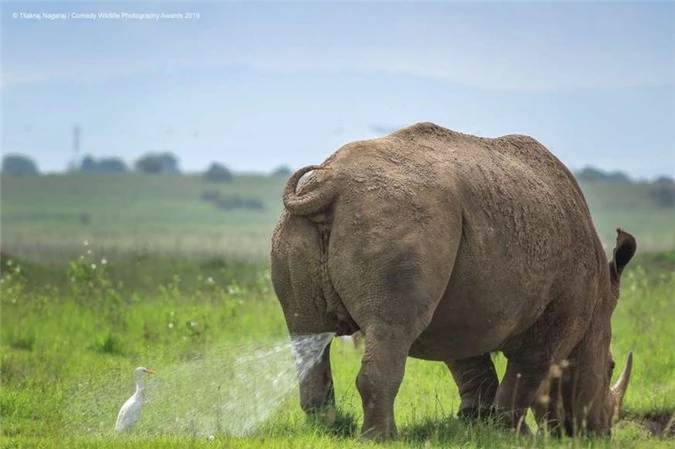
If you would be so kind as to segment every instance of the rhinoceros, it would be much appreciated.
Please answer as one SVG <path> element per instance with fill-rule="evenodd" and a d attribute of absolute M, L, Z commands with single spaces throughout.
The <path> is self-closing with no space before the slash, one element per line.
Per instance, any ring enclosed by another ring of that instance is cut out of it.
<path fill-rule="evenodd" d="M 394 402 L 404 375 L 407 357 L 445 362 L 458 386 L 461 400 L 459 414 L 466 417 L 491 416 L 500 424 L 528 432 L 523 417 L 531 407 L 538 421 L 561 433 L 608 436 L 618 415 L 630 376 L 632 353 L 618 382 L 610 388 L 614 365 L 610 351 L 611 317 L 618 301 L 621 274 L 637 249 L 634 237 L 620 228 L 610 262 L 596 232 L 584 196 L 570 171 L 536 139 L 523 135 L 483 138 L 453 131 L 431 123 L 418 123 L 380 138 L 347 143 L 321 164 L 301 168 L 290 177 L 283 192 L 284 207 L 272 237 L 271 262 L 272 282 L 291 335 L 334 332 L 339 336 L 361 332 L 365 337 L 365 348 L 356 386 L 362 400 L 364 417 L 362 437 L 388 438 L 396 435 Z M 311 372 L 300 380 L 300 406 L 309 415 L 335 404 L 328 345 Z M 545 402 L 539 396 L 548 389 L 551 367 L 567 367 Z M 490 354 L 501 351 L 508 361 L 500 383 Z M 311 171 L 299 188 L 300 179 Z"/>

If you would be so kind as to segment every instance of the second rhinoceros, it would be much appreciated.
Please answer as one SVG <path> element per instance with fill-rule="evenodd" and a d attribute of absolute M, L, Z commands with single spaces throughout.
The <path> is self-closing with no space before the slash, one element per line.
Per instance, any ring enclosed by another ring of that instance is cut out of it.
<path fill-rule="evenodd" d="M 271 264 L 273 285 L 292 335 L 332 332 L 345 336 L 359 331 L 365 335 L 365 349 L 356 385 L 362 399 L 364 417 L 363 436 L 389 437 L 395 434 L 394 401 L 403 378 L 407 356 L 446 363 L 458 385 L 461 398 L 460 414 L 470 417 L 493 411 L 507 425 L 524 428 L 523 417 L 530 406 L 539 420 L 563 432 L 608 435 L 622 402 L 630 374 L 630 362 L 614 387 L 610 387 L 614 363 L 610 352 L 611 316 L 618 302 L 621 273 L 636 251 L 635 238 L 619 229 L 612 259 L 608 262 L 581 190 L 570 171 L 538 141 L 522 134 L 486 139 L 455 132 L 431 123 L 419 123 L 378 139 L 353 142 L 342 147 L 319 166 L 304 167 L 291 176 L 283 194 L 284 209 L 272 238 Z M 307 414 L 335 404 L 328 345 L 320 362 L 300 383 L 300 404 Z M 569 366 L 548 402 L 536 402 L 553 365 L 561 362 Z M 500 350 L 508 360 L 504 378 L 499 382 L 490 354 Z M 298 190 L 299 181 L 307 172 L 311 173 Z"/>

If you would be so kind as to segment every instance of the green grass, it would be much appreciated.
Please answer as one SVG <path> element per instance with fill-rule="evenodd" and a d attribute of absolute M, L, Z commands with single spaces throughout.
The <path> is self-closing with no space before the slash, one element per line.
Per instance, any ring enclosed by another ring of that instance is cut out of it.
<path fill-rule="evenodd" d="M 0 347 L 2 389 L 0 395 L 3 447 L 153 447 L 268 447 L 272 448 L 421 447 L 672 447 L 673 440 L 655 440 L 637 421 L 625 420 L 615 428 L 613 441 L 554 439 L 540 435 L 520 439 L 486 425 L 466 425 L 454 417 L 459 403 L 457 389 L 443 364 L 410 359 L 395 408 L 400 434 L 397 441 L 381 444 L 358 441 L 358 431 L 362 418 L 360 399 L 354 384 L 362 354 L 341 341 L 334 341 L 331 355 L 340 414 L 332 428 L 307 421 L 299 407 L 296 391 L 285 398 L 272 416 L 245 438 L 218 434 L 213 442 L 192 431 L 185 418 L 195 406 L 208 410 L 225 394 L 236 394 L 237 384 L 232 375 L 234 358 L 288 338 L 280 307 L 271 291 L 266 266 L 235 262 L 216 264 L 212 279 L 198 260 L 188 260 L 174 266 L 168 257 L 152 255 L 134 265 L 137 275 L 167 273 L 166 281 L 150 284 L 138 282 L 118 264 L 130 263 L 123 259 L 92 267 L 104 254 L 84 249 L 84 259 L 77 258 L 68 266 L 44 267 L 3 260 L 0 296 L 2 316 Z M 632 417 L 656 411 L 675 411 L 675 328 L 672 324 L 672 311 L 675 306 L 675 268 L 673 253 L 639 258 L 625 273 L 621 300 L 613 318 L 613 353 L 620 367 L 630 349 L 635 353 L 634 375 L 624 406 Z M 148 381 L 148 400 L 135 433 L 119 438 L 112 430 L 119 405 L 132 393 L 131 372 L 139 364 L 157 370 L 158 374 Z M 222 418 L 223 423 L 239 418 L 257 399 L 237 397 L 238 411 Z M 505 362 L 500 355 L 497 359 L 498 372 L 503 372 Z M 59 274 L 69 282 L 53 283 Z M 258 370 L 244 373 L 255 380 Z M 223 265 L 228 273 L 217 276 Z M 236 276 L 247 273 L 238 283 Z"/>

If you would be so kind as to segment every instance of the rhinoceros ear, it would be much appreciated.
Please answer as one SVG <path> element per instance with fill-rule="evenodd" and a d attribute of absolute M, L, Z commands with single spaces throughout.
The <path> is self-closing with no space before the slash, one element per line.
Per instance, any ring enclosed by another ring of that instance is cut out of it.
<path fill-rule="evenodd" d="M 636 241 L 634 237 L 620 228 L 617 228 L 617 242 L 613 252 L 613 258 L 610 264 L 612 280 L 617 282 L 625 267 L 636 252 Z"/>

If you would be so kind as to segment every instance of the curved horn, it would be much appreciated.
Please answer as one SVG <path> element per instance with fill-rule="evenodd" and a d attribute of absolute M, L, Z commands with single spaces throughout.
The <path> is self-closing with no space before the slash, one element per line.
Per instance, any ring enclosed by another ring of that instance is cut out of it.
<path fill-rule="evenodd" d="M 630 352 L 628 356 L 626 364 L 619 378 L 615 384 L 612 388 L 612 390 L 621 405 L 625 394 L 629 383 L 632 370 L 633 358 L 632 352 Z"/>
<path fill-rule="evenodd" d="M 308 172 L 314 170 L 326 169 L 327 168 L 315 165 L 311 165 L 302 168 L 295 172 L 290 178 L 287 183 L 283 193 L 283 204 L 290 213 L 294 215 L 310 215 L 320 211 L 332 201 L 337 192 L 333 183 L 327 183 L 319 186 L 314 190 L 300 197 L 296 193 L 297 186 L 300 178 Z"/>

